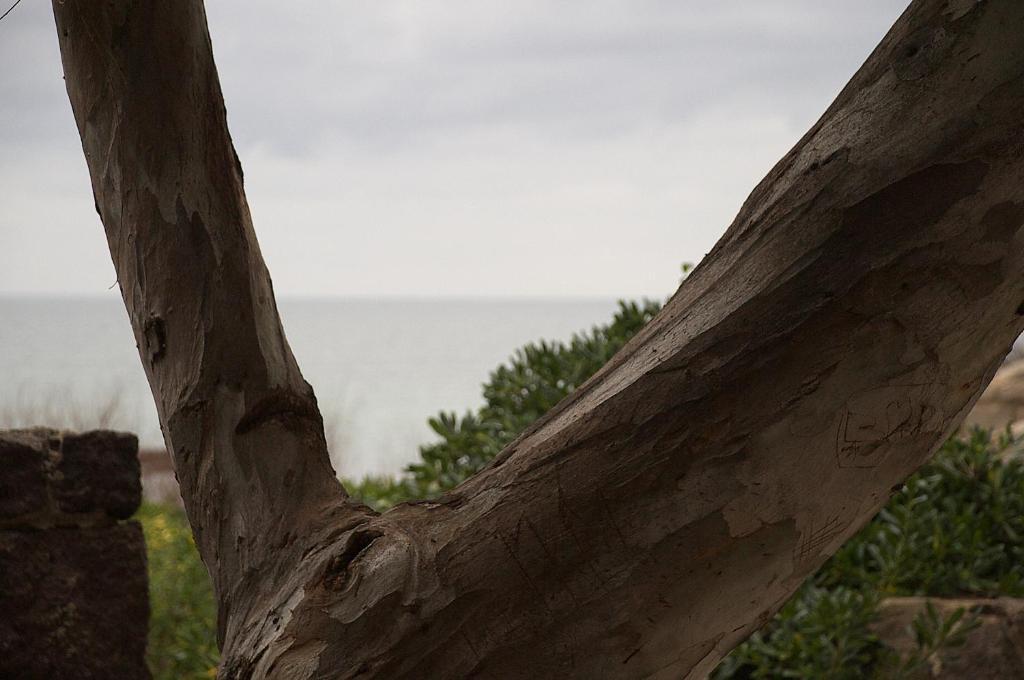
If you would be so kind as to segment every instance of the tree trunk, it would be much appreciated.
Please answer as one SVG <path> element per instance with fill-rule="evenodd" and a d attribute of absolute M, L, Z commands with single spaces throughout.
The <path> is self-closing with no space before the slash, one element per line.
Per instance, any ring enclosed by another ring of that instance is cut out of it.
<path fill-rule="evenodd" d="M 772 615 L 800 583 L 881 507 L 892 489 L 928 458 L 963 418 L 1024 326 L 1024 129 L 1024 4 L 1017 0 L 916 0 L 821 119 L 755 190 L 725 235 L 657 317 L 595 376 L 505 450 L 491 466 L 438 501 L 405 504 L 379 515 L 348 500 L 329 464 L 316 403 L 287 346 L 245 202 L 241 172 L 231 144 L 201 1 L 54 0 L 66 80 L 114 263 L 198 545 L 216 586 L 223 677 L 334 678 L 697 678 Z"/>

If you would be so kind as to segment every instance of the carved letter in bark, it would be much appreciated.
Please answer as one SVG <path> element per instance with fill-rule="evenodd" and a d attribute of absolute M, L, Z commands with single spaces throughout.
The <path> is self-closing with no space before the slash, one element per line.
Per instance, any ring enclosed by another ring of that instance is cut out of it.
<path fill-rule="evenodd" d="M 329 465 L 316 403 L 287 346 L 244 198 L 241 172 L 230 141 L 201 1 L 59 0 L 54 6 L 68 88 L 113 259 L 199 548 L 216 585 L 224 677 L 339 678 L 698 678 L 773 613 L 801 582 L 884 503 L 889 489 L 926 460 L 966 414 L 1024 325 L 1024 131 L 1024 4 L 1017 0 L 916 0 L 817 124 L 756 188 L 725 235 L 656 319 L 590 381 L 504 451 L 492 466 L 440 500 L 402 505 L 380 516 L 348 501 Z"/>

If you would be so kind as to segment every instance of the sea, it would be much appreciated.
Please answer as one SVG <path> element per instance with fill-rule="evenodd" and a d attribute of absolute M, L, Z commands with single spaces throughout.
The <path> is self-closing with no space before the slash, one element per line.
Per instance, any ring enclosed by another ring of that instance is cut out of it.
<path fill-rule="evenodd" d="M 284 298 L 278 302 L 286 334 L 306 379 L 313 385 L 324 419 L 334 467 L 346 478 L 395 474 L 418 457 L 418 447 L 435 439 L 426 420 L 441 410 L 461 413 L 482 405 L 481 386 L 491 371 L 523 344 L 541 339 L 562 340 L 611 318 L 617 305 L 614 299 L 452 299 Z M 157 448 L 163 445 L 159 424 L 125 310 L 116 294 L 103 298 L 0 297 L 0 428 L 42 425 L 78 429 L 106 427 L 136 432 L 143 448 Z"/>

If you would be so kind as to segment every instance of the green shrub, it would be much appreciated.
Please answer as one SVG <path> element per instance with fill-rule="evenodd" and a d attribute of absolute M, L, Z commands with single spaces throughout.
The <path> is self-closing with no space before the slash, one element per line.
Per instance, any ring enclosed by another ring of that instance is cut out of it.
<path fill-rule="evenodd" d="M 776 678 L 802 678 L 818 680 L 893 680 L 912 677 L 930 664 L 935 655 L 945 649 L 962 645 L 967 635 L 976 625 L 976 620 L 960 608 L 943 618 L 930 603 L 912 622 L 916 647 L 902 659 L 870 630 L 869 626 L 877 617 L 881 594 L 871 589 L 860 590 L 837 586 L 828 590 L 810 582 L 806 583 L 786 604 L 770 624 L 756 633 L 724 659 L 712 675 L 712 680 L 745 680 Z"/>
<path fill-rule="evenodd" d="M 878 638 L 869 631 L 868 624 L 875 618 L 878 604 L 874 594 L 840 587 L 830 590 L 807 584 L 786 604 L 766 630 L 754 633 L 745 643 L 721 663 L 712 678 L 833 678 L 837 680 L 858 680 L 869 676 L 880 663 L 888 660 L 887 650 Z"/>
<path fill-rule="evenodd" d="M 215 678 L 219 654 L 216 644 L 215 621 L 216 609 L 207 572 L 196 551 L 190 527 L 183 512 L 177 508 L 144 503 L 135 517 L 143 524 L 147 550 L 150 600 L 151 610 L 147 654 L 147 660 L 155 680 Z"/>

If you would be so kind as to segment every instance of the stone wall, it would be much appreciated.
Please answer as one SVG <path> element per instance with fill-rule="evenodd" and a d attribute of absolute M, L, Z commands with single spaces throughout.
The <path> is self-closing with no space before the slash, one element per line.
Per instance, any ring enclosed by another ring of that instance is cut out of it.
<path fill-rule="evenodd" d="M 149 612 L 145 548 L 141 526 L 129 519 L 142 501 L 136 436 L 102 430 L 77 434 L 40 429 L 0 431 L 0 678 L 150 678 L 144 659 Z"/>

